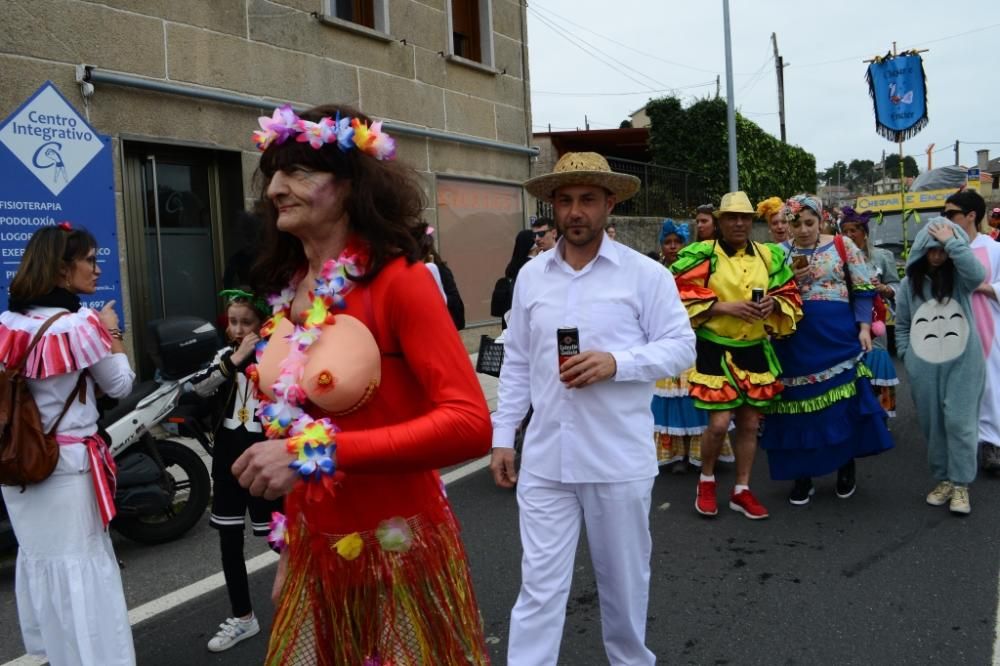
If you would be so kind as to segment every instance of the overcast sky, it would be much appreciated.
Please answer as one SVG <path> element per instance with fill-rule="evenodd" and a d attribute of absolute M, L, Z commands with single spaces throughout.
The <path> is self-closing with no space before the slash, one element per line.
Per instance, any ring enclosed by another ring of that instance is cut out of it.
<path fill-rule="evenodd" d="M 736 106 L 744 115 L 775 136 L 780 136 L 776 77 L 771 38 L 773 31 L 786 66 L 784 79 L 787 139 L 814 154 L 820 171 L 837 160 L 880 159 L 883 150 L 895 152 L 898 146 L 875 134 L 873 109 L 866 85 L 864 59 L 890 50 L 894 39 L 899 48 L 929 48 L 923 56 L 927 78 L 929 125 L 903 145 L 906 154 L 915 156 L 922 172 L 926 168 L 926 146 L 935 143 L 934 167 L 954 163 L 954 142 L 961 139 L 960 162 L 974 165 L 976 148 L 990 148 L 992 158 L 1000 155 L 1000 7 L 994 2 L 972 3 L 938 0 L 730 0 Z M 716 94 L 715 77 L 721 74 L 721 96 L 726 95 L 722 0 L 527 0 L 533 131 L 583 128 L 586 114 L 592 129 L 616 127 L 631 112 L 674 88 L 688 106 L 697 97 Z"/>

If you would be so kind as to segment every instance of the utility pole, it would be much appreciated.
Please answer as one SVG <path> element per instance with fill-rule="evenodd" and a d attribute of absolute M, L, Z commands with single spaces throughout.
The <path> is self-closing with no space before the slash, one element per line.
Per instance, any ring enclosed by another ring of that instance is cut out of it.
<path fill-rule="evenodd" d="M 734 192 L 739 190 L 739 185 L 737 163 L 737 144 L 735 114 L 735 107 L 730 26 L 729 0 L 723 0 L 726 74 L 727 78 L 727 119 L 728 141 L 729 175 L 729 190 Z"/>
<path fill-rule="evenodd" d="M 721 91 L 720 89 L 721 77 L 720 75 L 717 75 L 716 80 L 716 94 L 715 96 L 717 100 L 720 97 Z"/>
<path fill-rule="evenodd" d="M 590 130 L 589 121 L 589 120 L 586 114 L 585 115 L 585 130 L 588 131 Z"/>
<path fill-rule="evenodd" d="M 954 164 L 955 166 L 959 166 L 960 163 L 959 158 L 959 144 L 960 144 L 959 140 L 956 140 L 954 146 L 955 159 Z"/>
<path fill-rule="evenodd" d="M 771 38 L 773 46 L 777 80 L 778 102 L 780 130 L 780 137 L 782 142 L 786 144 L 786 130 L 784 100 L 783 73 L 784 64 L 783 59 L 779 54 L 776 38 L 776 33 L 772 32 Z"/>

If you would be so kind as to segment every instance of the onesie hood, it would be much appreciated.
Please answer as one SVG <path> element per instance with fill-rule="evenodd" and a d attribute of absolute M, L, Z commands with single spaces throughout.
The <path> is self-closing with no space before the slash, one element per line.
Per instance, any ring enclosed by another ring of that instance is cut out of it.
<path fill-rule="evenodd" d="M 969 243 L 969 238 L 965 231 L 956 224 L 943 217 L 938 216 L 923 224 L 917 234 L 910 248 L 909 255 L 907 261 L 907 268 L 920 259 L 927 253 L 929 249 L 936 247 L 944 247 L 944 245 L 931 236 L 928 230 L 930 225 L 937 224 L 944 224 L 950 226 L 955 233 L 955 235 L 965 243 Z"/>

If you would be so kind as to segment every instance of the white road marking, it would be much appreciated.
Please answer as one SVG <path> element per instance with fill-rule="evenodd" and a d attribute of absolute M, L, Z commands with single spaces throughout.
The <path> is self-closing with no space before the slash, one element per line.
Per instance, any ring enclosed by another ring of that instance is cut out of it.
<path fill-rule="evenodd" d="M 998 607 L 995 626 L 995 635 L 993 647 L 993 653 L 992 662 L 993 666 L 1000 666 L 1000 601 L 998 601 Z M 998 581 L 998 598 L 1000 598 L 1000 581 Z"/>
<path fill-rule="evenodd" d="M 490 463 L 491 458 L 489 455 L 482 458 L 465 464 L 442 475 L 441 479 L 444 484 L 448 485 L 483 469 L 488 467 Z"/>
<path fill-rule="evenodd" d="M 129 622 L 133 626 L 152 618 L 173 608 L 226 585 L 221 571 L 139 606 L 129 611 Z M 278 555 L 272 551 L 268 550 L 246 561 L 248 575 L 273 564 L 278 561 Z"/>
<path fill-rule="evenodd" d="M 130 625 L 135 626 L 181 605 L 226 585 L 221 571 L 132 609 L 128 613 Z M 490 460 L 489 455 L 456 468 L 441 476 L 442 482 L 447 485 L 466 477 L 488 467 Z M 270 550 L 257 555 L 246 562 L 248 575 L 277 562 L 279 557 Z M 38 666 L 47 663 L 45 659 L 27 654 L 0 666 Z"/>

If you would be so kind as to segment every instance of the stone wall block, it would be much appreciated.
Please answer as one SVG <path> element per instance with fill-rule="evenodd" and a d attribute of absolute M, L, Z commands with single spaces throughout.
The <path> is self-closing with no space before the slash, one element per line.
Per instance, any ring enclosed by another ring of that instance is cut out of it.
<path fill-rule="evenodd" d="M 382 119 L 397 120 L 440 129 L 444 129 L 444 105 L 441 90 L 415 81 L 399 78 L 363 69 L 359 71 L 362 109 L 366 114 Z"/>
<path fill-rule="evenodd" d="M 522 79 L 522 55 L 521 42 L 498 35 L 495 37 L 495 67 L 499 70 L 506 70 L 506 75 L 518 79 Z"/>
<path fill-rule="evenodd" d="M 494 103 L 485 100 L 454 92 L 445 91 L 446 127 L 448 131 L 477 136 L 492 139 L 496 139 L 496 130 L 494 108 Z"/>
<path fill-rule="evenodd" d="M 446 9 L 446 4 L 445 0 L 415 0 L 415 1 L 432 8 L 444 12 Z"/>
<path fill-rule="evenodd" d="M 522 145 L 526 145 L 526 129 L 525 118 L 523 110 L 498 104 L 495 107 L 496 111 L 497 139 L 504 142 Z"/>
<path fill-rule="evenodd" d="M 529 172 L 529 156 L 469 146 L 443 141 L 437 144 L 437 148 L 431 154 L 431 171 L 446 175 L 480 176 L 487 174 L 496 179 L 521 182 L 527 179 Z"/>
<path fill-rule="evenodd" d="M 346 63 L 383 71 L 407 78 L 414 78 L 414 68 L 411 48 L 398 42 L 386 42 L 345 29 L 321 23 L 305 12 L 269 0 L 251 0 L 249 18 L 251 39 L 298 52 L 320 56 Z M 395 32 L 391 22 L 390 29 Z"/>
<path fill-rule="evenodd" d="M 287 51 L 244 40 L 172 24 L 168 28 L 168 45 L 171 79 L 253 94 L 264 94 L 283 100 L 317 103 L 335 100 L 342 103 L 356 104 L 358 99 L 356 74 L 353 67 L 317 57 Z"/>
<path fill-rule="evenodd" d="M 448 61 L 437 53 L 418 48 L 416 52 L 416 77 L 419 81 L 450 90 L 459 91 L 472 96 L 517 107 L 523 107 L 524 94 L 522 81 L 511 76 L 488 73 L 456 63 Z"/>
<path fill-rule="evenodd" d="M 493 0 L 493 31 L 514 39 L 520 41 L 521 37 L 521 8 L 519 0 Z"/>
<path fill-rule="evenodd" d="M 75 64 L 87 63 L 102 68 L 159 77 L 164 77 L 163 23 L 158 19 L 139 16 L 99 6 L 66 0 L 33 0 L 29 2 L 5 2 L 0 13 L 0 47 L 4 52 Z"/>
<path fill-rule="evenodd" d="M 244 150 L 252 145 L 251 134 L 257 127 L 257 112 L 251 109 L 224 104 L 114 86 L 98 87 L 91 102 L 91 122 L 101 133 L 128 134 L 153 140 L 171 140 L 216 147 L 229 150 Z"/>
<path fill-rule="evenodd" d="M 51 63 L 8 56 L 0 53 L 0 69 L 4 74 L 3 85 L 0 89 L 0 118 L 4 118 L 12 113 L 47 80 L 51 80 L 67 100 L 81 116 L 85 118 L 83 101 L 75 80 L 75 69 L 73 65 Z M 95 129 L 104 134 L 108 133 L 107 128 L 100 128 L 95 125 Z M 0 33 L 4 29 L 0 21 Z"/>
<path fill-rule="evenodd" d="M 397 150 L 397 157 L 396 159 L 409 166 L 419 172 L 424 172 L 428 170 L 429 166 L 427 144 L 426 138 L 408 136 L 397 133 L 390 132 L 396 142 Z"/>
<path fill-rule="evenodd" d="M 398 39 L 406 39 L 409 44 L 413 44 L 434 51 L 441 51 L 447 48 L 448 40 L 446 16 L 443 10 L 436 10 L 414 0 L 393 0 L 389 5 L 389 26 L 392 36 Z"/>
<path fill-rule="evenodd" d="M 325 10 L 325 4 L 324 0 L 272 0 L 273 4 L 276 4 L 295 9 L 308 13 L 316 12 L 322 14 Z"/>
<path fill-rule="evenodd" d="M 171 21 L 241 36 L 246 36 L 246 12 L 245 3 L 240 0 L 95 0 L 101 4 Z"/>

